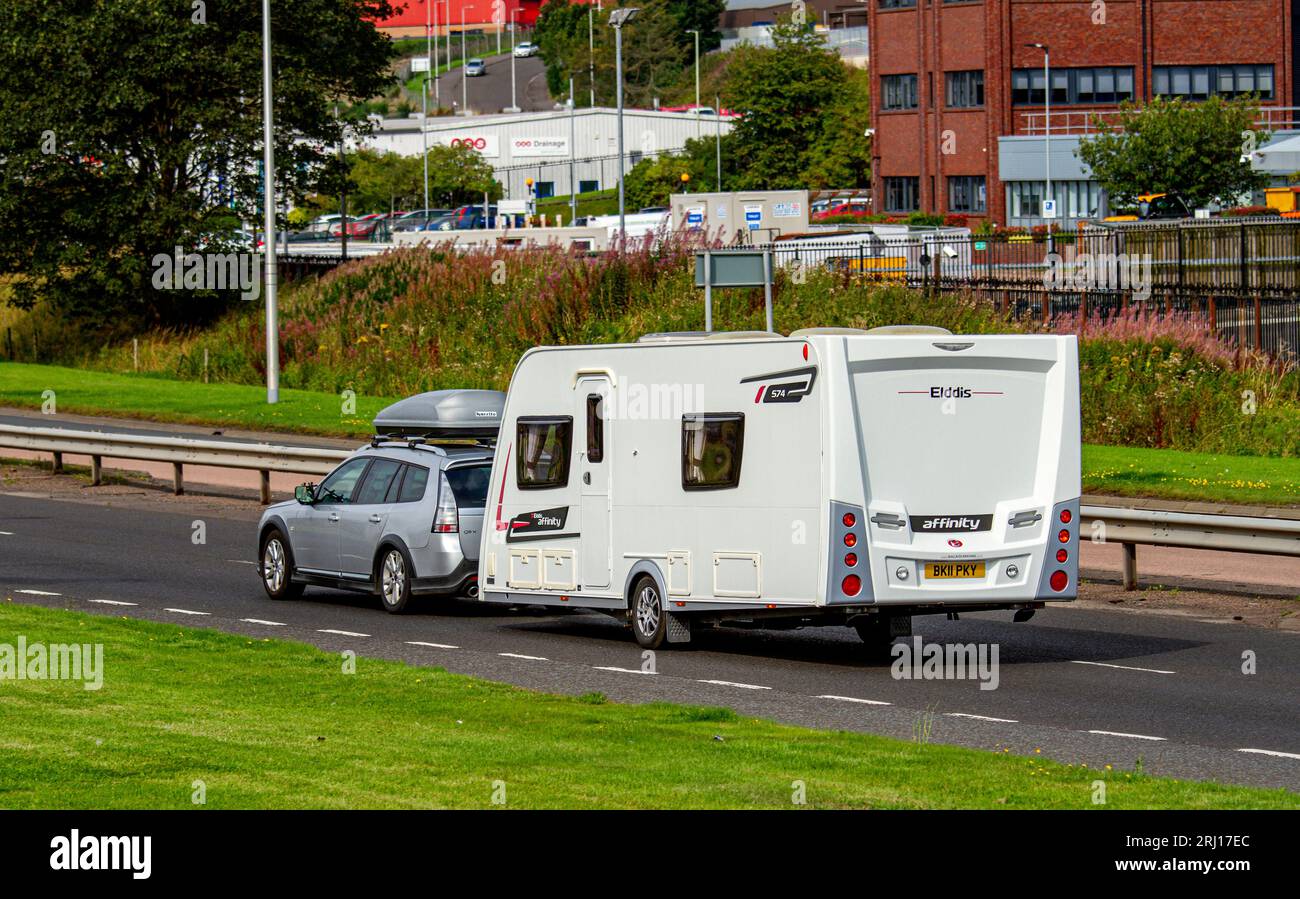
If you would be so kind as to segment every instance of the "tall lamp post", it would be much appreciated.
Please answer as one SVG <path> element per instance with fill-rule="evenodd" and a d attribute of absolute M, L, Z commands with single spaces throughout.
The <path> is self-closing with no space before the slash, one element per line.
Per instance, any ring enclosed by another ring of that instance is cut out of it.
<path fill-rule="evenodd" d="M 1054 201 L 1052 189 L 1050 158 L 1050 141 L 1051 125 L 1050 121 L 1051 103 L 1050 52 L 1049 46 L 1044 43 L 1029 43 L 1026 47 L 1040 49 L 1044 55 L 1045 95 L 1045 125 L 1044 129 L 1045 145 L 1045 182 L 1046 188 L 1045 201 Z M 1051 224 L 1049 220 L 1047 227 L 1047 240 L 1050 253 L 1053 245 Z M 1046 205 L 1040 212 L 1046 213 Z"/>
<path fill-rule="evenodd" d="M 461 67 L 462 89 L 462 107 L 461 114 L 467 116 L 469 113 L 468 109 L 467 88 L 468 81 L 466 72 L 468 59 L 467 55 L 466 32 L 467 28 L 466 19 L 466 11 L 474 6 L 473 4 L 462 6 L 462 63 Z"/>
<path fill-rule="evenodd" d="M 589 13 L 589 71 L 590 101 L 589 105 L 593 108 L 595 107 L 594 72 L 594 9 L 589 3 L 588 7 Z"/>
<path fill-rule="evenodd" d="M 625 241 L 626 236 L 625 223 L 624 145 L 623 112 L 624 108 L 622 55 L 622 28 L 639 12 L 639 8 L 631 7 L 620 7 L 612 11 L 609 18 L 609 23 L 615 30 L 616 54 L 616 90 L 617 114 L 618 186 L 619 232 L 620 241 Z"/>
<path fill-rule="evenodd" d="M 694 66 L 695 88 L 695 115 L 697 126 L 697 139 L 701 136 L 700 107 L 700 35 L 699 29 L 693 29 L 688 31 L 694 35 L 694 41 L 695 59 Z"/>
<path fill-rule="evenodd" d="M 264 157 L 263 192 L 265 238 L 266 318 L 266 383 L 268 404 L 278 404 L 279 382 L 276 240 L 274 168 L 270 0 L 262 0 L 263 32 L 263 117 Z"/>
<path fill-rule="evenodd" d="M 505 111 L 512 113 L 517 113 L 521 111 L 517 104 L 516 91 L 516 59 L 514 49 L 516 42 L 516 32 L 518 7 L 511 10 L 510 32 L 511 36 L 511 107 Z"/>

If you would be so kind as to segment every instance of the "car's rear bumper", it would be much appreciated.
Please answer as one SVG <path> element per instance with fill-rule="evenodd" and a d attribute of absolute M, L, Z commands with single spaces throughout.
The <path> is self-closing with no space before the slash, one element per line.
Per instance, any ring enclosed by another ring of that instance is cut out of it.
<path fill-rule="evenodd" d="M 477 562 L 464 559 L 450 573 L 414 578 L 411 588 L 413 595 L 470 595 L 471 587 L 477 587 Z"/>

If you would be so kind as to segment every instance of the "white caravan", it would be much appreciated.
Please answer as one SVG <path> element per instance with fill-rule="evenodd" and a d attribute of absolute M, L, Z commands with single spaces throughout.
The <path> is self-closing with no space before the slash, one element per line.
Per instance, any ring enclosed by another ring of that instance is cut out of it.
<path fill-rule="evenodd" d="M 812 329 L 785 336 L 761 332 L 651 335 L 634 344 L 534 348 L 523 355 L 510 383 L 492 469 L 479 569 L 482 601 L 598 609 L 626 618 L 643 647 L 689 641 L 692 628 L 728 623 L 764 627 L 848 624 L 877 647 L 910 633 L 911 615 L 1012 608 L 1023 621 L 1046 602 L 1077 597 L 1080 482 L 1080 425 L 1077 342 L 1073 336 L 986 335 L 954 336 L 938 328 L 900 327 L 872 330 Z"/>

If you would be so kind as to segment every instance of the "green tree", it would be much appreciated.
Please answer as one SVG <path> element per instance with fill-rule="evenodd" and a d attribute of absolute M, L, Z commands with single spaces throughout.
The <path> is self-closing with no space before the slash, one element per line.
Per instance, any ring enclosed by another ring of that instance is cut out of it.
<path fill-rule="evenodd" d="M 678 31 L 682 38 L 682 47 L 694 53 L 694 35 L 690 34 L 690 30 L 698 30 L 700 34 L 700 45 L 701 53 L 716 49 L 721 45 L 721 35 L 718 25 L 720 18 L 726 7 L 726 0 L 668 0 L 667 4 L 668 10 L 677 24 Z"/>
<path fill-rule="evenodd" d="M 103 340 L 151 324 L 191 325 L 220 311 L 223 298 L 152 287 L 153 258 L 176 247 L 215 246 L 217 236 L 243 219 L 255 221 L 260 211 L 261 100 L 261 4 L 254 0 L 212 0 L 197 6 L 189 0 L 64 0 L 7 0 L 0 10 L 0 42 L 6 61 L 0 68 L 0 207 L 0 275 L 14 275 L 12 301 L 25 307 L 44 297 L 56 315 Z M 278 196 L 297 200 L 313 189 L 338 143 L 342 125 L 334 110 L 382 93 L 389 81 L 390 42 L 375 30 L 373 20 L 393 12 L 386 0 L 298 0 L 272 4 Z"/>
<path fill-rule="evenodd" d="M 495 180 L 493 167 L 477 152 L 463 145 L 457 146 L 437 145 L 429 148 L 430 203 L 445 203 L 449 206 L 480 202 L 486 192 L 493 201 L 502 196 L 502 186 Z M 422 174 L 422 167 L 417 156 L 416 164 Z"/>
<path fill-rule="evenodd" d="M 844 178 L 865 184 L 867 156 L 865 82 L 861 77 L 850 78 L 850 70 L 814 31 L 792 25 L 788 20 L 773 28 L 773 48 L 745 46 L 732 51 L 735 57 L 727 66 L 723 103 L 744 115 L 735 126 L 728 163 L 736 172 L 734 186 L 740 189 L 791 189 L 809 186 L 809 180 L 831 183 Z"/>
<path fill-rule="evenodd" d="M 712 171 L 707 171 L 699 159 L 687 155 L 675 156 L 664 155 L 657 158 L 642 160 L 628 172 L 625 181 L 625 188 L 628 207 L 633 210 L 653 206 L 667 206 L 672 194 L 708 189 L 704 185 L 714 179 Z M 682 174 L 689 176 L 689 181 L 683 183 Z"/>
<path fill-rule="evenodd" d="M 1114 124 L 1097 119 L 1098 135 L 1082 140 L 1076 153 L 1118 207 L 1135 205 L 1138 196 L 1147 193 L 1177 193 L 1193 208 L 1213 202 L 1233 203 L 1238 196 L 1265 187 L 1268 178 L 1241 160 L 1252 142 L 1263 143 L 1269 135 L 1254 129 L 1258 111 L 1254 98 L 1246 97 L 1229 100 L 1215 97 L 1194 104 L 1180 99 L 1157 98 L 1142 107 L 1125 104 Z"/>

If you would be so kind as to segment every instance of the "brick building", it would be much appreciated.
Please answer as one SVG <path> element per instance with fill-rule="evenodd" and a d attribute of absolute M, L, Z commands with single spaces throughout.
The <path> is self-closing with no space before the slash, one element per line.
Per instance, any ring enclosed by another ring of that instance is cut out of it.
<path fill-rule="evenodd" d="M 1104 197 L 1073 154 L 1094 113 L 1114 111 L 1123 100 L 1145 101 L 1157 94 L 1202 99 L 1211 94 L 1261 93 L 1264 120 L 1277 132 L 1294 134 L 1296 115 L 1295 55 L 1300 49 L 1300 0 L 910 0 L 869 0 L 869 36 L 873 75 L 873 200 L 875 211 L 961 213 L 1006 224 L 1039 224 L 1049 152 L 1054 195 L 1062 222 L 1104 212 Z M 1048 45 L 1051 58 L 1050 143 L 1046 141 L 1044 52 L 1032 44 Z"/>

